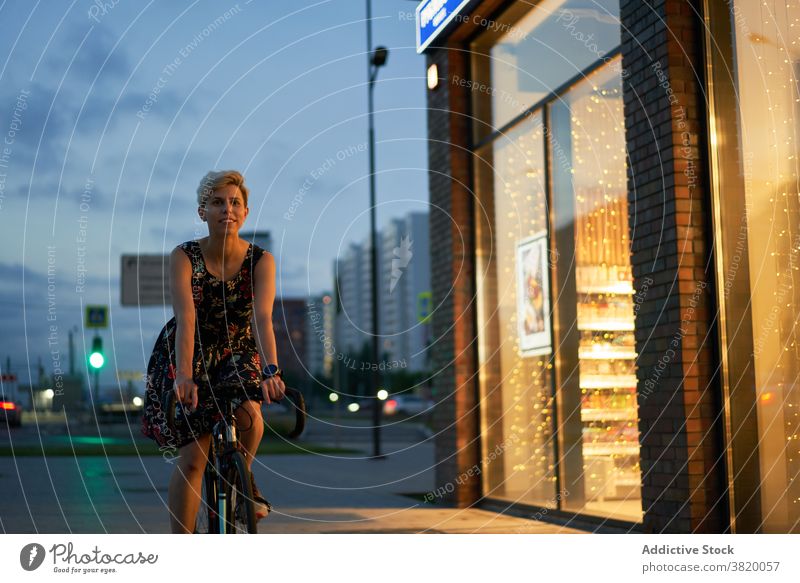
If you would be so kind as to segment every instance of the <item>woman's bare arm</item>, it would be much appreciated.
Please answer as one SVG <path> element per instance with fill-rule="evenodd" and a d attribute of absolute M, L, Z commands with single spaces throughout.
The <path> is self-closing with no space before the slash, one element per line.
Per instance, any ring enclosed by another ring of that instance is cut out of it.
<path fill-rule="evenodd" d="M 261 259 L 256 265 L 254 276 L 254 293 L 253 318 L 254 334 L 261 358 L 262 368 L 270 363 L 278 365 L 276 343 L 272 320 L 272 314 L 276 291 L 275 275 L 276 271 L 274 258 L 270 253 L 265 251 Z"/>
<path fill-rule="evenodd" d="M 170 254 L 170 286 L 174 314 L 176 321 L 175 357 L 176 367 L 176 388 L 181 402 L 191 402 L 193 408 L 197 405 L 197 395 L 193 380 L 193 363 L 196 317 L 191 285 L 192 268 L 190 260 L 180 248 L 176 247 Z"/>

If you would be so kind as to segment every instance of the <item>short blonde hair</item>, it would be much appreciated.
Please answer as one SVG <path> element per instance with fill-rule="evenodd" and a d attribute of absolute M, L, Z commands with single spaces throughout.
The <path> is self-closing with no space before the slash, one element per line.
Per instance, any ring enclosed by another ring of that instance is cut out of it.
<path fill-rule="evenodd" d="M 238 187 L 242 195 L 245 207 L 247 207 L 249 190 L 244 183 L 244 178 L 241 173 L 235 170 L 227 170 L 223 171 L 210 171 L 203 177 L 197 190 L 197 200 L 199 206 L 204 207 L 211 194 L 218 189 L 229 185 L 233 185 Z"/>

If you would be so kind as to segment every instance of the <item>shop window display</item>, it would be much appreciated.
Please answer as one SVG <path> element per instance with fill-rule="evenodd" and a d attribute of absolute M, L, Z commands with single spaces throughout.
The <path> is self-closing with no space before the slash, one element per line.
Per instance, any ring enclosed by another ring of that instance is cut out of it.
<path fill-rule="evenodd" d="M 565 404 L 559 418 L 564 434 L 575 438 L 563 441 L 564 447 L 577 450 L 565 457 L 563 466 L 564 482 L 583 483 L 583 491 L 564 499 L 564 509 L 636 521 L 641 520 L 639 449 L 634 311 L 627 204 L 626 158 L 621 78 L 613 66 L 604 67 L 571 88 L 562 98 L 548 106 L 553 132 L 550 145 L 553 174 L 554 215 L 564 234 L 561 241 L 574 243 L 569 256 L 558 263 L 563 272 L 559 301 L 565 303 L 560 318 L 560 351 L 572 368 L 559 384 L 559 396 Z M 577 347 L 577 359 L 568 353 Z M 575 311 L 565 305 L 575 301 Z"/>
<path fill-rule="evenodd" d="M 484 496 L 633 522 L 642 520 L 634 324 L 634 294 L 630 261 L 624 120 L 621 86 L 621 59 L 612 53 L 619 42 L 618 3 L 609 1 L 589 6 L 581 0 L 547 0 L 533 8 L 516 4 L 504 16 L 516 24 L 503 34 L 489 31 L 473 43 L 473 77 L 493 89 L 490 93 L 473 92 L 476 193 L 476 251 Z M 602 54 L 593 53 L 576 40 L 590 34 L 603 46 Z M 558 65 L 558 58 L 568 60 L 567 66 Z"/>

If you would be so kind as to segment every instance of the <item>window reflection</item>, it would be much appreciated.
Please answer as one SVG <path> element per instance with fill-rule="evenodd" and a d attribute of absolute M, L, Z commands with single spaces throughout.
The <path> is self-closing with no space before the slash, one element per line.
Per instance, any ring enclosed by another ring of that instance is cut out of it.
<path fill-rule="evenodd" d="M 515 3 L 503 16 L 503 21 L 515 24 L 487 31 L 473 46 L 473 57 L 477 66 L 477 78 L 495 91 L 487 92 L 487 103 L 476 113 L 484 124 L 476 124 L 479 138 L 497 130 L 599 59 L 609 59 L 606 55 L 620 44 L 619 0 L 543 0 L 532 11 L 530 2 Z"/>
<path fill-rule="evenodd" d="M 476 155 L 479 196 L 476 203 L 478 284 L 479 363 L 480 367 L 484 492 L 487 496 L 525 503 L 554 507 L 552 416 L 552 388 L 550 354 L 522 356 L 517 318 L 517 248 L 520 241 L 546 230 L 546 216 L 543 131 L 541 116 L 537 114 Z"/>
<path fill-rule="evenodd" d="M 800 312 L 800 171 L 798 140 L 800 136 L 800 7 L 797 2 L 770 2 L 769 6 L 739 0 L 735 2 L 734 36 L 736 90 L 739 97 L 738 125 L 740 152 L 730 146 L 728 155 L 739 156 L 739 170 L 743 179 L 746 215 L 743 220 L 731 217 L 723 227 L 735 233 L 746 227 L 746 252 L 737 254 L 749 258 L 750 298 L 730 297 L 734 309 L 744 309 L 743 299 L 751 302 L 760 470 L 762 528 L 766 533 L 800 532 L 800 363 L 800 341 L 798 323 Z M 731 266 L 736 262 L 737 250 L 732 247 L 727 258 Z"/>

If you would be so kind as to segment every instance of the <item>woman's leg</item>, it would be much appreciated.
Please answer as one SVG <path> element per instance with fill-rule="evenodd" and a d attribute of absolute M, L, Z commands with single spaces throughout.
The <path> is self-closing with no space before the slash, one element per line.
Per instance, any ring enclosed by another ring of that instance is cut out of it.
<path fill-rule="evenodd" d="M 202 478 L 206 464 L 211 435 L 207 434 L 180 448 L 178 460 L 169 484 L 168 501 L 170 514 L 171 533 L 193 533 L 202 490 Z"/>
<path fill-rule="evenodd" d="M 263 435 L 264 430 L 261 409 L 261 403 L 257 401 L 247 400 L 239 406 L 235 412 L 237 420 L 237 426 L 239 434 L 239 440 L 245 451 L 245 456 L 248 469 L 250 469 Z"/>

